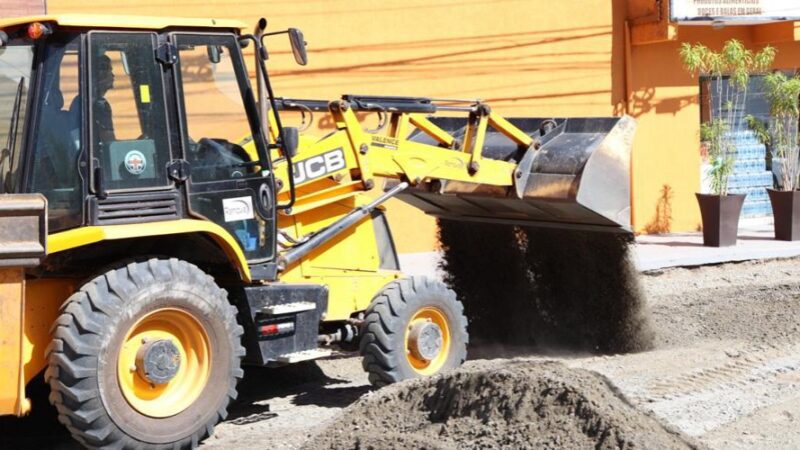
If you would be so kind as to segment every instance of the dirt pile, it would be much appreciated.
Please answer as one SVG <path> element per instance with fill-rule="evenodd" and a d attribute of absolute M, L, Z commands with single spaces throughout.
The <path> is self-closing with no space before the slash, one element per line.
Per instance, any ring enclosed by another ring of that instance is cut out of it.
<path fill-rule="evenodd" d="M 629 248 L 633 238 L 618 234 L 486 224 L 439 220 L 440 238 L 443 249 L 443 269 L 446 281 L 456 292 L 465 305 L 472 342 L 476 344 L 497 344 L 611 353 L 647 350 L 652 347 L 653 334 L 639 276 L 630 260 Z"/>
<path fill-rule="evenodd" d="M 653 418 L 635 409 L 602 377 L 592 372 L 567 368 L 560 363 L 513 360 L 497 360 L 490 362 L 470 362 L 462 369 L 437 377 L 408 381 L 384 388 L 363 398 L 343 412 L 339 419 L 331 424 L 304 447 L 308 449 L 390 449 L 423 448 L 427 449 L 502 448 L 592 448 L 600 449 L 633 448 L 665 449 L 698 448 L 688 438 L 666 428 Z"/>

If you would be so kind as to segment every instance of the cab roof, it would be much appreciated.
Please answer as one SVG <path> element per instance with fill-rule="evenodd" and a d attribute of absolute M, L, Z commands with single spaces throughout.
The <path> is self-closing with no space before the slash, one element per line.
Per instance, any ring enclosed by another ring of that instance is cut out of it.
<path fill-rule="evenodd" d="M 0 19 L 0 29 L 37 22 L 44 22 L 55 23 L 59 26 L 64 27 L 91 29 L 128 29 L 161 30 L 168 28 L 202 28 L 234 30 L 242 30 L 248 27 L 245 23 L 237 20 L 206 18 L 188 18 L 148 16 L 65 14 L 63 15 L 52 15 L 30 16 Z"/>

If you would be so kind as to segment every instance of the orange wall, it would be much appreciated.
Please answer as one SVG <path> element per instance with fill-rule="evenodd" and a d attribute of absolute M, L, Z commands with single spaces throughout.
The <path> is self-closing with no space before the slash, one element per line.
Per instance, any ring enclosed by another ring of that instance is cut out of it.
<path fill-rule="evenodd" d="M 645 232 L 682 231 L 699 229 L 699 211 L 694 196 L 700 185 L 699 169 L 701 162 L 699 151 L 700 112 L 698 80 L 683 70 L 678 54 L 680 44 L 684 42 L 696 43 L 701 42 L 713 49 L 720 49 L 725 41 L 734 38 L 743 42 L 747 47 L 757 51 L 765 45 L 764 39 L 757 39 L 759 27 L 750 26 L 730 26 L 717 30 L 707 26 L 676 26 L 674 40 L 631 46 L 630 112 L 638 121 L 637 135 L 634 144 L 633 199 L 634 217 L 637 230 Z M 775 68 L 795 69 L 800 65 L 800 44 L 776 35 L 770 43 L 778 50 Z"/>
<path fill-rule="evenodd" d="M 609 115 L 620 111 L 624 98 L 622 20 L 622 1 L 614 0 L 615 9 L 608 8 L 609 0 L 583 0 L 576 2 L 525 0 L 325 0 L 228 1 L 101 0 L 82 2 L 71 0 L 49 0 L 47 13 L 85 13 L 146 14 L 235 18 L 254 24 L 258 17 L 268 17 L 270 30 L 294 26 L 303 29 L 309 48 L 309 66 L 294 66 L 285 36 L 273 38 L 270 64 L 277 96 L 334 99 L 345 93 L 477 98 L 487 99 L 495 110 L 508 116 L 530 116 Z M 397 202 L 388 206 L 398 246 L 401 252 L 430 251 L 435 245 L 435 223 L 412 208 Z"/>
<path fill-rule="evenodd" d="M 273 30 L 294 26 L 303 29 L 309 48 L 309 66 L 294 66 L 285 36 L 273 37 L 270 64 L 277 96 L 333 99 L 345 93 L 480 98 L 489 101 L 495 110 L 508 116 L 604 116 L 629 112 L 639 121 L 633 156 L 633 221 L 637 231 L 651 232 L 695 230 L 699 225 L 699 213 L 693 196 L 700 186 L 698 83 L 682 70 L 677 54 L 680 40 L 702 41 L 713 47 L 733 35 L 751 44 L 752 27 L 712 30 L 707 27 L 680 27 L 675 41 L 626 46 L 626 19 L 652 14 L 654 0 L 591 0 L 569 1 L 535 0 L 289 0 L 228 2 L 217 0 L 98 0 L 90 2 L 71 0 L 48 0 L 48 13 L 94 12 L 235 18 L 254 24 L 258 17 L 267 17 Z M 428 251 L 435 246 L 435 226 L 432 220 L 399 202 L 388 206 L 400 252 Z M 797 60 L 797 45 L 779 46 L 781 61 Z"/>

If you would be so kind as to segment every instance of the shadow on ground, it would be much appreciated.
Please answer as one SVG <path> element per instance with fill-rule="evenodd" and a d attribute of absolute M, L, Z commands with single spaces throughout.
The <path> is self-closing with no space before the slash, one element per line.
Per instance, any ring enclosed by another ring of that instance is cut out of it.
<path fill-rule="evenodd" d="M 351 380 L 335 378 L 325 374 L 315 362 L 304 362 L 283 367 L 273 368 L 246 367 L 245 376 L 238 386 L 239 395 L 236 401 L 229 406 L 225 422 L 237 425 L 245 425 L 271 419 L 277 415 L 270 410 L 270 399 L 282 397 L 295 396 L 291 403 L 298 405 L 313 405 L 329 408 L 342 408 L 348 406 L 370 390 L 370 386 L 349 386 Z M 29 388 L 28 395 L 33 401 L 34 407 L 30 415 L 24 418 L 0 417 L 0 449 L 38 449 L 75 450 L 83 448 L 73 441 L 67 430 L 58 422 L 56 410 L 48 402 L 49 387 L 38 378 Z"/>
<path fill-rule="evenodd" d="M 270 412 L 269 399 L 294 395 L 293 405 L 312 405 L 323 407 L 343 408 L 351 404 L 372 388 L 368 385 L 360 386 L 348 386 L 351 380 L 337 378 L 326 375 L 315 362 L 311 361 L 275 368 L 250 367 L 245 370 L 245 376 L 238 389 L 239 397 L 229 409 L 229 415 L 225 422 L 250 423 L 250 419 L 266 420 L 276 416 Z"/>
<path fill-rule="evenodd" d="M 49 388 L 40 376 L 30 383 L 27 390 L 27 396 L 32 400 L 33 408 L 28 416 L 21 418 L 7 416 L 0 418 L 0 449 L 38 449 L 75 450 L 83 448 L 73 441 L 65 427 L 58 422 L 56 409 L 48 402 Z"/>

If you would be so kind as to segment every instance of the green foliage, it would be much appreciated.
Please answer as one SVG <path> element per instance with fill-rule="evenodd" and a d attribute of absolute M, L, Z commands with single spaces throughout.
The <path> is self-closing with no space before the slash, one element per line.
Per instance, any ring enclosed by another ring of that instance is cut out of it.
<path fill-rule="evenodd" d="M 736 142 L 730 130 L 742 129 L 742 119 L 736 113 L 744 104 L 747 94 L 748 83 L 752 74 L 767 72 L 775 59 L 776 50 L 769 46 L 756 53 L 748 49 L 739 40 L 731 39 L 725 43 L 722 49 L 716 52 L 701 44 L 682 43 L 679 54 L 684 66 L 691 74 L 709 77 L 716 88 L 717 105 L 710 109 L 711 120 L 701 126 L 701 139 L 708 152 L 708 158 L 711 168 L 709 174 L 711 187 L 715 194 L 726 195 L 728 188 L 728 179 L 732 171 L 736 156 Z"/>
<path fill-rule="evenodd" d="M 771 141 L 768 127 L 765 123 L 751 115 L 745 116 L 745 121 L 749 129 L 753 131 L 757 138 L 762 144 L 769 145 L 771 144 Z"/>
<path fill-rule="evenodd" d="M 727 192 L 727 183 L 734 166 L 736 150 L 731 139 L 724 139 L 730 128 L 727 122 L 722 119 L 718 118 L 701 125 L 701 140 L 705 145 L 708 154 L 708 158 L 710 165 L 709 177 L 712 191 L 718 194 L 722 194 Z"/>
<path fill-rule="evenodd" d="M 800 184 L 800 149 L 798 139 L 798 120 L 800 120 L 800 76 L 787 77 L 783 72 L 775 72 L 764 76 L 764 84 L 767 90 L 767 98 L 770 104 L 770 116 L 769 132 L 773 155 L 781 165 L 781 187 L 785 190 L 796 190 Z"/>

